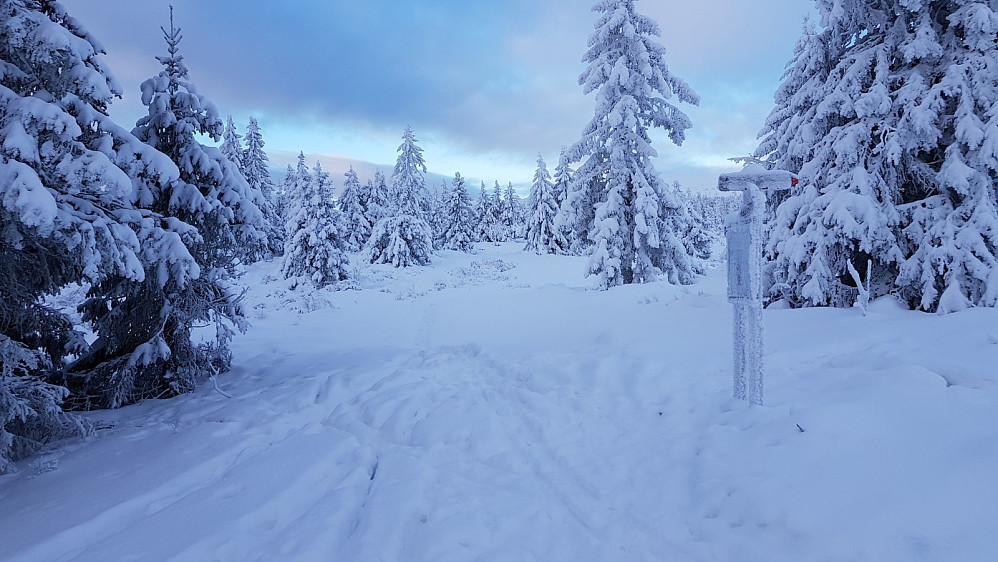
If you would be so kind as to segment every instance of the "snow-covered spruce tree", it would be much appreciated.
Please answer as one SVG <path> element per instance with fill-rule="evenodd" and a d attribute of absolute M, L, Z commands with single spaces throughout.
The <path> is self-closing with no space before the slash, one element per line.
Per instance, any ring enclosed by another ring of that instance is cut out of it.
<path fill-rule="evenodd" d="M 573 178 L 573 174 L 567 154 L 567 147 L 563 146 L 560 151 L 558 164 L 555 169 L 553 177 L 553 190 L 556 200 L 560 204 L 566 198 Z"/>
<path fill-rule="evenodd" d="M 596 112 L 580 139 L 569 151 L 571 160 L 583 162 L 575 175 L 576 191 L 583 195 L 580 204 L 585 204 L 586 189 L 595 199 L 595 217 L 588 236 L 594 245 L 586 275 L 595 277 L 599 288 L 650 281 L 663 274 L 673 283 L 688 284 L 694 282 L 697 267 L 680 239 L 683 232 L 681 206 L 666 185 L 662 185 L 650 161 L 657 154 L 651 145 L 647 130 L 654 127 L 666 130 L 674 143 L 681 144 L 691 124 L 687 116 L 668 100 L 675 97 L 681 102 L 697 104 L 700 99 L 685 82 L 671 74 L 665 62 L 665 49 L 653 39 L 661 34 L 657 23 L 635 11 L 635 0 L 599 0 L 593 9 L 599 16 L 583 60 L 590 65 L 579 78 L 585 93 L 596 92 Z"/>
<path fill-rule="evenodd" d="M 443 248 L 467 252 L 472 251 L 475 241 L 475 231 L 478 226 L 472 201 L 466 187 L 464 178 L 459 173 L 455 173 L 451 190 L 447 198 L 443 214 L 448 220 L 443 232 Z"/>
<path fill-rule="evenodd" d="M 433 250 L 432 232 L 424 217 L 421 201 L 425 196 L 425 178 L 426 167 L 422 154 L 422 148 L 418 146 L 411 128 L 407 126 L 403 134 L 403 141 L 398 150 L 399 154 L 392 176 L 392 194 L 391 207 L 387 217 L 382 219 L 374 226 L 371 237 L 364 250 L 367 259 L 370 263 L 383 264 L 389 263 L 397 267 L 428 264 Z"/>
<path fill-rule="evenodd" d="M 492 213 L 491 200 L 486 189 L 484 179 L 481 183 L 479 198 L 476 203 L 475 209 L 476 221 L 477 225 L 476 230 L 476 241 L 485 242 L 491 241 L 489 238 L 490 222 L 489 215 Z"/>
<path fill-rule="evenodd" d="M 298 171 L 300 180 L 293 194 L 293 200 L 290 207 L 295 213 L 288 223 L 288 233 L 282 271 L 286 279 L 306 278 L 317 289 L 347 278 L 348 259 L 346 255 L 346 242 L 339 230 L 343 219 L 332 198 L 332 188 L 328 173 L 323 170 L 317 161 L 311 173 Z"/>
<path fill-rule="evenodd" d="M 284 247 L 284 221 L 281 217 L 277 205 L 277 196 L 268 166 L 269 158 L 264 149 L 265 144 L 257 119 L 250 116 L 246 131 L 245 140 L 245 147 L 241 156 L 243 165 L 242 172 L 251 189 L 258 191 L 263 195 L 263 200 L 257 202 L 267 225 L 266 230 L 268 253 L 273 256 L 281 255 Z"/>
<path fill-rule="evenodd" d="M 199 275 L 183 282 L 163 283 L 162 266 L 149 267 L 143 281 L 120 278 L 94 285 L 83 309 L 85 318 L 93 322 L 98 338 L 87 353 L 73 364 L 69 380 L 72 388 L 87 399 L 89 406 L 113 407 L 149 397 L 162 397 L 189 391 L 205 378 L 228 369 L 231 359 L 228 346 L 235 329 L 245 328 L 237 296 L 227 283 L 237 264 L 264 253 L 263 217 L 254 202 L 263 196 L 248 186 L 236 167 L 218 149 L 200 144 L 194 135 L 202 134 L 219 141 L 223 127 L 214 107 L 198 93 L 188 79 L 188 71 L 179 52 L 180 30 L 174 27 L 171 10 L 171 27 L 163 30 L 169 55 L 157 58 L 165 67 L 158 75 L 142 83 L 142 100 L 149 113 L 140 119 L 131 133 L 170 159 L 179 169 L 179 179 L 168 184 L 158 184 L 140 194 L 137 204 L 141 208 L 193 226 L 198 231 L 184 235 L 184 242 L 197 263 Z M 211 341 L 193 337 L 194 328 L 214 324 L 215 336 Z"/>
<path fill-rule="evenodd" d="M 275 198 L 275 187 L 269 171 L 269 158 L 264 148 L 265 144 L 258 120 L 254 117 L 250 117 L 246 130 L 245 141 L 245 148 L 242 153 L 243 171 L 245 178 L 251 187 L 257 189 L 273 204 Z"/>
<path fill-rule="evenodd" d="M 770 166 L 796 172 L 802 181 L 775 211 L 766 250 L 773 263 L 768 267 L 771 298 L 784 298 L 792 305 L 851 305 L 855 291 L 847 263 L 852 262 L 859 270 L 866 271 L 867 260 L 874 260 L 872 290 L 876 297 L 890 292 L 903 258 L 896 234 L 900 218 L 895 207 L 896 197 L 886 181 L 883 159 L 878 165 L 869 159 L 875 151 L 885 156 L 883 118 L 893 111 L 887 84 L 891 72 L 883 34 L 874 31 L 871 41 L 860 41 L 851 56 L 844 51 L 849 33 L 862 34 L 840 27 L 861 12 L 870 17 L 870 28 L 884 27 L 886 12 L 853 2 L 842 5 L 845 11 L 825 33 L 817 34 L 807 26 L 776 97 L 778 106 L 768 118 L 757 155 L 764 157 Z"/>
<path fill-rule="evenodd" d="M 484 209 L 480 217 L 481 224 L 480 229 L 482 233 L 482 240 L 495 243 L 504 242 L 508 240 L 508 230 L 502 222 L 502 204 L 501 189 L 497 180 L 495 181 L 491 196 L 488 196 L 487 204 Z"/>
<path fill-rule="evenodd" d="M 355 172 L 351 166 L 345 174 L 344 188 L 338 199 L 338 207 L 343 216 L 344 242 L 348 251 L 356 252 L 361 249 L 370 237 L 372 226 L 368 220 L 363 195 L 363 189 Z"/>
<path fill-rule="evenodd" d="M 222 155 L 237 168 L 238 172 L 250 187 L 249 196 L 262 215 L 264 220 L 259 227 L 266 241 L 265 245 L 259 246 L 245 256 L 246 261 L 256 261 L 269 258 L 275 255 L 280 255 L 283 248 L 283 230 L 275 209 L 263 190 L 266 186 L 250 182 L 247 174 L 246 161 L 247 151 L 243 148 L 241 135 L 239 135 L 230 114 L 222 134 L 222 142 L 219 148 Z M 255 173 L 255 181 L 260 178 Z M 267 179 L 269 181 L 269 173 Z"/>
<path fill-rule="evenodd" d="M 512 240 L 525 237 L 525 233 L 526 223 L 524 207 L 520 197 L 516 194 L 511 182 L 508 183 L 502 203 L 501 214 L 501 221 L 506 228 L 507 232 L 508 240 Z"/>
<path fill-rule="evenodd" d="M 507 217 L 504 212 L 505 204 L 503 197 L 503 191 L 497 179 L 493 187 L 491 200 L 491 204 L 494 214 L 494 229 L 492 235 L 493 241 L 498 242 L 505 242 L 510 240 L 512 235 L 512 225 L 506 222 Z"/>
<path fill-rule="evenodd" d="M 389 187 L 384 174 L 381 170 L 376 170 L 373 181 L 369 182 L 368 196 L 366 208 L 367 212 L 367 217 L 373 228 L 379 221 L 389 216 L 392 205 L 392 198 Z"/>
<path fill-rule="evenodd" d="M 423 156 L 423 150 L 418 144 L 411 127 L 407 126 L 402 135 L 402 142 L 397 150 L 399 154 L 391 178 L 390 201 L 391 214 L 409 214 L 425 222 L 426 218 L 424 214 L 427 188 L 425 182 L 426 165 Z"/>
<path fill-rule="evenodd" d="M 560 253 L 573 253 L 572 247 L 573 227 L 574 221 L 569 219 L 568 215 L 575 209 L 570 205 L 565 204 L 572 186 L 573 174 L 567 154 L 567 147 L 562 146 L 559 156 L 559 163 L 555 169 L 553 191 L 557 207 L 557 211 L 554 221 L 554 226 L 559 238 Z"/>
<path fill-rule="evenodd" d="M 865 273 L 867 261 L 872 262 L 871 297 L 896 293 L 912 308 L 952 310 L 971 305 L 995 305 L 998 300 L 995 201 L 995 150 L 998 140 L 995 105 L 998 82 L 995 11 L 990 3 L 977 1 L 895 0 L 873 3 L 850 0 L 835 4 L 819 3 L 823 28 L 820 33 L 805 33 L 786 80 L 801 83 L 810 93 L 789 98 L 779 92 L 759 152 L 773 165 L 799 172 L 801 186 L 778 208 L 767 250 L 773 259 L 771 295 L 785 298 L 793 305 L 851 306 L 858 292 L 848 266 Z"/>
<path fill-rule="evenodd" d="M 531 195 L 530 200 L 533 206 L 528 218 L 526 235 L 527 241 L 524 249 L 539 254 L 552 254 L 562 252 L 563 239 L 555 226 L 555 220 L 558 210 L 555 188 L 543 158 L 539 155 L 531 189 Z"/>
<path fill-rule="evenodd" d="M 168 56 L 157 58 L 165 68 L 157 75 L 142 83 L 142 101 L 149 109 L 149 115 L 140 119 L 133 131 L 137 137 L 170 157 L 179 167 L 182 180 L 196 187 L 215 209 L 191 211 L 178 209 L 183 215 L 192 214 L 199 219 L 191 222 L 201 233 L 211 259 L 204 263 L 211 267 L 230 268 L 235 262 L 262 253 L 266 242 L 261 212 L 255 203 L 263 196 L 258 190 L 249 186 L 242 174 L 215 148 L 203 145 L 196 140 L 195 134 L 206 135 L 216 141 L 220 138 L 223 126 L 214 105 L 198 93 L 189 79 L 188 70 L 179 51 L 180 29 L 173 27 L 172 11 L 170 31 L 163 29 L 168 48 Z"/>
<path fill-rule="evenodd" d="M 275 207 L 282 226 L 286 223 L 289 217 L 289 204 L 291 195 L 298 180 L 295 168 L 288 164 L 282 181 L 280 187 L 277 191 L 275 199 Z"/>
<path fill-rule="evenodd" d="M 301 150 L 297 158 L 296 167 L 292 168 L 289 163 L 283 185 L 284 211 L 287 216 L 285 223 L 285 232 L 286 252 L 292 238 L 296 233 L 298 227 L 294 220 L 309 197 L 301 194 L 312 191 L 312 183 L 314 179 L 306 161 L 305 154 Z"/>
<path fill-rule="evenodd" d="M 237 169 L 245 176 L 244 157 L 244 150 L 242 144 L 242 136 L 238 134 L 231 115 L 228 114 L 222 136 L 222 142 L 219 148 L 222 154 L 231 162 L 236 165 Z"/>
<path fill-rule="evenodd" d="M 432 212 L 428 221 L 434 233 L 434 242 L 436 250 L 444 247 L 444 235 L 447 228 L 450 223 L 450 218 L 447 214 L 448 204 L 452 190 L 447 181 L 442 179 L 439 191 L 432 194 Z"/>
<path fill-rule="evenodd" d="M 144 278 L 143 266 L 155 263 L 162 279 L 184 279 L 198 270 L 176 231 L 190 230 L 180 223 L 165 224 L 159 216 L 133 208 L 141 187 L 174 181 L 179 173 L 173 164 L 110 120 L 106 112 L 109 102 L 122 91 L 98 60 L 102 53 L 94 38 L 56 1 L 0 0 L 0 188 L 0 474 L 14 470 L 13 462 L 55 439 L 86 433 L 87 425 L 61 410 L 66 391 L 64 374 L 68 359 L 87 350 L 86 342 L 67 316 L 44 303 L 44 298 L 72 283 L 98 283 L 110 277 L 122 277 L 138 281 Z"/>

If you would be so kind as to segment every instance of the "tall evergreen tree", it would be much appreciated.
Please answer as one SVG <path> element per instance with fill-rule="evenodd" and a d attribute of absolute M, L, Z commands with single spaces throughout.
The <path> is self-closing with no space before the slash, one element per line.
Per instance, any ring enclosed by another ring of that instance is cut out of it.
<path fill-rule="evenodd" d="M 424 206 L 420 203 L 425 199 L 426 188 L 424 175 L 427 170 L 423 156 L 423 149 L 417 145 L 417 141 L 411 128 L 407 126 L 403 134 L 402 143 L 397 150 L 399 154 L 391 179 L 391 210 L 394 215 L 403 214 L 411 215 L 425 222 Z"/>
<path fill-rule="evenodd" d="M 372 226 L 367 217 L 367 211 L 365 207 L 363 189 L 355 172 L 351 166 L 345 174 L 346 179 L 343 190 L 338 200 L 338 207 L 344 218 L 344 235 L 346 247 L 349 251 L 359 251 L 370 237 Z"/>
<path fill-rule="evenodd" d="M 263 195 L 263 200 L 257 202 L 267 225 L 266 232 L 269 255 L 281 255 L 284 247 L 284 224 L 279 212 L 277 195 L 269 169 L 269 158 L 264 149 L 265 144 L 257 119 L 250 116 L 245 138 L 245 148 L 242 154 L 243 170 L 243 175 L 250 187 Z"/>
<path fill-rule="evenodd" d="M 444 235 L 450 221 L 446 213 L 447 203 L 451 190 L 448 188 L 446 180 L 442 179 L 439 190 L 431 191 L 428 196 L 428 207 L 427 222 L 430 226 L 433 235 L 434 245 L 434 249 L 440 249 L 444 247 Z"/>
<path fill-rule="evenodd" d="M 367 211 L 367 217 L 373 228 L 379 221 L 390 215 L 392 205 L 391 202 L 392 197 L 384 173 L 380 170 L 376 170 L 374 178 L 368 191 L 369 195 L 366 207 Z"/>
<path fill-rule="evenodd" d="M 451 190 L 447 199 L 443 215 L 448 219 L 443 234 L 443 248 L 465 252 L 470 252 L 473 248 L 475 242 L 476 218 L 472 202 L 466 187 L 464 178 L 459 173 L 455 173 Z"/>
<path fill-rule="evenodd" d="M 183 281 L 162 283 L 162 266 L 148 269 L 144 281 L 120 278 L 93 285 L 84 317 L 94 322 L 98 337 L 91 349 L 72 366 L 70 384 L 94 406 L 116 406 L 151 396 L 166 396 L 191 390 L 202 379 L 228 369 L 232 357 L 227 346 L 235 330 L 244 327 L 238 297 L 230 290 L 227 281 L 238 263 L 261 253 L 266 243 L 261 215 L 253 200 L 261 195 L 252 191 L 236 168 L 218 149 L 199 144 L 194 134 L 204 134 L 218 142 L 223 126 L 213 106 L 195 91 L 179 50 L 180 30 L 174 27 L 171 9 L 171 28 L 163 31 L 169 55 L 158 58 L 165 69 L 142 84 L 142 100 L 150 112 L 140 119 L 131 133 L 169 158 L 179 167 L 179 179 L 167 185 L 159 184 L 139 198 L 139 206 L 152 212 L 177 219 L 197 228 L 197 232 L 187 232 L 184 241 L 197 263 L 199 275 Z M 193 338 L 194 327 L 215 324 L 215 339 L 207 341 Z"/>
<path fill-rule="evenodd" d="M 188 226 L 133 207 L 153 187 L 175 181 L 179 174 L 172 162 L 111 121 L 107 114 L 108 105 L 122 90 L 98 60 L 102 52 L 95 39 L 56 1 L 0 0 L 0 130 L 4 139 L 0 146 L 0 473 L 14 470 L 14 462 L 52 440 L 86 432 L 87 425 L 60 409 L 68 390 L 53 383 L 65 384 L 66 357 L 88 351 L 86 341 L 64 314 L 45 304 L 42 297 L 55 293 L 70 283 L 99 283 L 116 276 L 139 282 L 155 264 L 158 280 L 180 282 L 197 274 L 197 267 L 179 236 L 192 230 Z"/>
<path fill-rule="evenodd" d="M 390 263 L 398 267 L 429 264 L 433 246 L 431 229 L 425 220 L 421 202 L 425 196 L 425 178 L 426 167 L 422 154 L 422 148 L 418 146 L 411 128 L 407 126 L 403 134 L 403 141 L 398 150 L 399 154 L 392 177 L 392 196 L 390 213 L 374 226 L 371 237 L 364 250 L 370 263 Z"/>
<path fill-rule="evenodd" d="M 802 182 L 778 208 L 767 250 L 773 260 L 771 293 L 796 305 L 850 306 L 859 293 L 849 267 L 865 274 L 867 262 L 872 264 L 870 279 L 861 278 L 873 297 L 897 293 L 913 308 L 949 310 L 998 303 L 998 224 L 995 193 L 996 168 L 993 147 L 998 145 L 998 118 L 993 110 L 998 82 L 995 11 L 992 3 L 980 1 L 891 0 L 875 3 L 845 0 L 834 5 L 818 2 L 824 28 L 819 33 L 806 29 L 766 127 L 758 153 L 770 164 L 799 174 Z"/>
<path fill-rule="evenodd" d="M 491 196 L 488 197 L 487 203 L 480 217 L 483 241 L 496 243 L 503 242 L 508 240 L 508 230 L 502 221 L 502 209 L 503 203 L 501 195 L 501 189 L 497 180 L 495 181 Z"/>
<path fill-rule="evenodd" d="M 242 155 L 243 170 L 246 181 L 252 187 L 262 192 L 265 197 L 273 203 L 275 199 L 275 187 L 269 171 L 269 158 L 264 148 L 265 144 L 258 120 L 250 116 L 246 131 L 245 140 L 245 148 Z"/>
<path fill-rule="evenodd" d="M 222 134 L 222 143 L 219 148 L 222 155 L 237 168 L 238 172 L 250 187 L 248 194 L 252 202 L 260 211 L 264 220 L 259 226 L 260 230 L 266 241 L 264 245 L 256 247 L 254 251 L 247 253 L 248 261 L 255 261 L 268 258 L 281 253 L 283 246 L 283 230 L 275 209 L 262 190 L 268 186 L 250 183 L 247 174 L 245 160 L 247 154 L 242 145 L 242 137 L 237 132 L 230 114 Z"/>
<path fill-rule="evenodd" d="M 476 240 L 483 242 L 492 241 L 489 239 L 490 223 L 490 216 L 492 213 L 491 200 L 488 195 L 484 180 L 481 184 L 479 197 L 476 203 L 475 212 L 477 225 L 476 232 Z"/>
<path fill-rule="evenodd" d="M 587 275 L 596 277 L 598 286 L 604 289 L 616 285 L 650 281 L 664 273 L 672 283 L 693 283 L 697 268 L 680 239 L 681 207 L 673 194 L 660 181 L 650 161 L 656 154 L 648 135 L 649 128 L 663 128 L 675 144 L 681 144 L 691 124 L 687 116 L 668 100 L 676 97 L 681 102 L 697 104 L 700 99 L 685 82 L 671 74 L 665 62 L 665 49 L 653 39 L 661 34 L 657 23 L 635 12 L 634 0 L 599 0 L 593 9 L 599 16 L 584 59 L 589 65 L 579 79 L 585 93 L 596 92 L 596 113 L 579 140 L 569 151 L 572 161 L 582 160 L 570 199 L 576 207 L 576 215 L 581 216 L 588 198 L 595 197 L 595 215 L 588 236 L 595 246 L 588 265 Z"/>
<path fill-rule="evenodd" d="M 559 253 L 562 249 L 563 240 L 555 225 L 555 221 L 558 210 L 555 189 L 543 158 L 539 154 L 531 191 L 530 200 L 534 206 L 527 222 L 527 242 L 525 250 L 541 254 Z"/>
<path fill-rule="evenodd" d="M 501 217 L 501 221 L 506 228 L 507 236 L 508 241 L 525 236 L 525 213 L 522 201 L 515 191 L 511 182 L 508 182 L 505 192 L 502 204 Z"/>
<path fill-rule="evenodd" d="M 290 164 L 288 164 L 280 187 L 276 195 L 275 209 L 282 224 L 286 222 L 289 217 L 289 206 L 291 195 L 298 180 L 296 176 L 296 169 Z"/>
<path fill-rule="evenodd" d="M 311 193 L 313 188 L 312 183 L 314 179 L 308 165 L 304 154 L 302 150 L 297 157 L 297 164 L 293 169 L 289 163 L 284 182 L 285 213 L 288 217 L 285 222 L 286 226 L 285 238 L 287 244 L 297 231 L 297 226 L 292 226 L 294 219 L 308 201 L 309 196 L 304 194 Z"/>
<path fill-rule="evenodd" d="M 292 196 L 292 202 L 289 207 L 295 213 L 288 222 L 287 238 L 288 242 L 285 250 L 282 271 L 286 279 L 303 278 L 308 279 L 314 287 L 319 288 L 347 278 L 348 259 L 345 253 L 347 244 L 339 229 L 343 219 L 332 198 L 332 188 L 328 173 L 322 170 L 318 161 L 311 172 L 299 169 L 296 173 L 299 179 Z M 300 166 L 304 166 L 304 154 L 300 158 Z"/>
<path fill-rule="evenodd" d="M 553 192 L 555 201 L 557 205 L 557 211 L 554 221 L 554 226 L 559 238 L 559 245 L 561 253 L 576 253 L 579 243 L 573 240 L 575 230 L 574 207 L 566 202 L 572 187 L 573 175 L 567 152 L 567 147 L 562 146 L 559 156 L 559 161 L 554 173 L 553 182 Z"/>
<path fill-rule="evenodd" d="M 242 137 L 238 134 L 231 115 L 228 114 L 225 127 L 222 134 L 222 143 L 219 148 L 223 156 L 236 165 L 237 169 L 245 176 L 244 155 L 244 150 L 242 144 Z"/>

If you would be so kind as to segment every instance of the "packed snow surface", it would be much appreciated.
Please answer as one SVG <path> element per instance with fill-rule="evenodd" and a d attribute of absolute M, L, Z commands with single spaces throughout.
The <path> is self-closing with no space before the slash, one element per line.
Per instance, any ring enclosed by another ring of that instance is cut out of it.
<path fill-rule="evenodd" d="M 479 245 L 475 255 L 444 251 L 427 267 L 355 266 L 341 290 L 301 291 L 279 277 L 279 262 L 254 265 L 242 279 L 252 329 L 234 342 L 234 369 L 192 395 L 88 414 L 100 426 L 96 436 L 20 463 L 20 472 L 0 478 L 0 560 L 538 560 L 986 560 L 998 551 L 998 310 L 974 309 L 941 316 L 903 310 L 891 300 L 875 301 L 864 318 L 858 309 L 766 310 L 766 406 L 752 407 L 731 397 L 731 306 L 726 302 L 723 266 L 690 288 L 657 283 L 594 292 L 582 275 L 586 258 L 528 255 L 517 244 Z"/>

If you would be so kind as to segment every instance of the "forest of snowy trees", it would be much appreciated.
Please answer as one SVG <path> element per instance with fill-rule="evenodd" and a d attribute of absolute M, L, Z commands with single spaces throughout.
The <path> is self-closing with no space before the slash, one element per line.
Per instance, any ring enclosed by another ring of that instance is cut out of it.
<path fill-rule="evenodd" d="M 361 180 L 352 168 L 339 179 L 301 155 L 276 186 L 258 120 L 251 117 L 243 135 L 192 83 L 182 53 L 182 37 L 170 14 L 160 72 L 141 83 L 141 100 L 149 112 L 130 128 L 112 121 L 107 110 L 121 87 L 101 64 L 99 43 L 57 1 L 0 0 L 0 133 L 0 472 L 49 441 L 89 431 L 68 409 L 116 408 L 145 398 L 174 396 L 229 368 L 229 340 L 247 325 L 231 282 L 243 265 L 281 258 L 284 277 L 316 288 L 342 282 L 358 264 L 425 265 L 441 250 L 475 252 L 475 244 L 519 241 L 528 252 L 589 256 L 586 272 L 600 289 L 659 280 L 690 285 L 702 274 L 733 200 L 689 192 L 664 181 L 652 164 L 651 129 L 661 129 L 679 146 L 693 124 L 676 103 L 699 104 L 700 98 L 686 82 L 670 73 L 657 24 L 635 10 L 635 0 L 600 0 L 579 83 L 595 100 L 595 112 L 579 138 L 562 149 L 552 173 L 540 154 L 528 197 L 521 199 L 511 183 L 470 187 L 460 171 L 440 188 L 426 185 L 427 164 L 414 130 L 405 126 L 392 172 Z M 820 26 L 806 24 L 754 154 L 764 165 L 797 173 L 801 183 L 787 196 L 771 202 L 766 249 L 770 298 L 798 306 L 851 306 L 858 294 L 857 283 L 869 284 L 873 297 L 896 294 L 912 309 L 949 311 L 998 304 L 998 101 L 998 15 L 987 1 L 819 0 Z M 78 320 L 53 304 L 51 298 L 73 285 L 86 289 Z M 212 338 L 193 337 L 195 327 L 213 326 Z"/>

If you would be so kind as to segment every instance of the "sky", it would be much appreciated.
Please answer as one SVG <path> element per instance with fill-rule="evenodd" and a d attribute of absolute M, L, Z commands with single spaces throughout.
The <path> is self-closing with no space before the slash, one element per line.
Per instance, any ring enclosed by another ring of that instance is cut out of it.
<path fill-rule="evenodd" d="M 223 117 L 231 114 L 241 133 L 251 115 L 258 118 L 273 166 L 281 169 L 301 151 L 334 171 L 351 159 L 392 166 L 406 124 L 414 129 L 431 172 L 513 184 L 525 195 L 540 153 L 553 170 L 561 147 L 577 141 L 594 112 L 594 94 L 584 95 L 577 79 L 586 66 L 581 61 L 596 19 L 591 0 L 293 0 L 283 2 L 244 0 L 62 0 L 67 8 L 108 52 L 103 61 L 125 91 L 109 110 L 121 125 L 131 125 L 146 112 L 140 103 L 139 84 L 162 69 L 155 57 L 166 53 L 160 25 L 169 27 L 169 4 L 184 38 L 180 45 L 192 81 Z M 694 124 L 681 148 L 673 145 L 661 130 L 652 137 L 660 156 L 653 162 L 664 180 L 697 188 L 714 189 L 718 174 L 740 168 L 727 158 L 747 155 L 757 146 L 756 136 L 773 104 L 773 96 L 806 16 L 814 10 L 809 0 L 695 0 L 637 0 L 636 9 L 659 23 L 671 72 L 689 83 L 702 99 L 699 107 L 680 104 Z"/>

